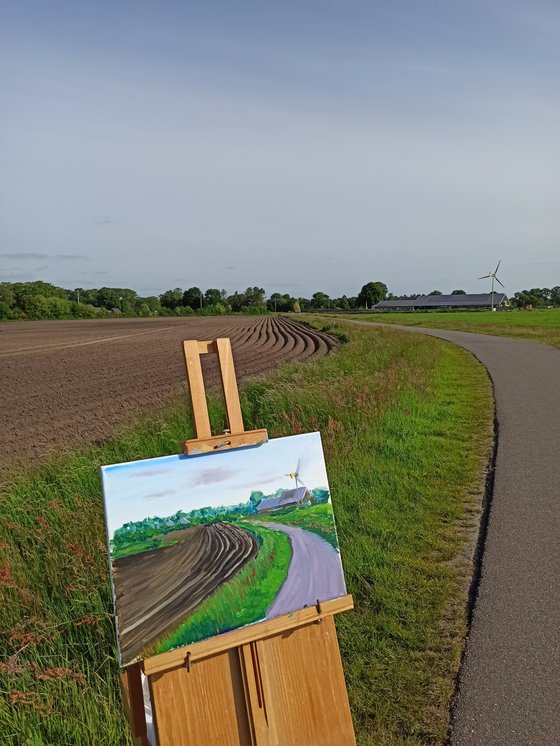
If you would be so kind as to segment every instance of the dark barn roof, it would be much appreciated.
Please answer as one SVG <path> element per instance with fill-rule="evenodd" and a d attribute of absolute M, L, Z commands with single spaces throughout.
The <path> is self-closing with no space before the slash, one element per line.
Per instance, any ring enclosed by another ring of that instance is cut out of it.
<path fill-rule="evenodd" d="M 281 495 L 277 497 L 265 498 L 261 500 L 257 507 L 257 511 L 261 512 L 262 511 L 275 509 L 297 504 L 303 501 L 308 491 L 306 487 L 298 487 L 298 488 L 287 490 Z"/>
<path fill-rule="evenodd" d="M 402 308 L 418 309 L 429 308 L 478 308 L 491 307 L 492 303 L 491 298 L 491 293 L 484 293 L 480 294 L 429 295 L 422 295 L 414 300 L 403 300 L 381 301 L 374 307 L 381 310 L 386 309 L 386 310 Z M 494 306 L 499 306 L 507 300 L 505 293 L 494 292 Z"/>
<path fill-rule="evenodd" d="M 389 300 L 381 301 L 375 305 L 375 308 L 382 309 L 388 309 L 411 308 L 415 308 L 417 302 L 414 298 L 414 300 Z"/>

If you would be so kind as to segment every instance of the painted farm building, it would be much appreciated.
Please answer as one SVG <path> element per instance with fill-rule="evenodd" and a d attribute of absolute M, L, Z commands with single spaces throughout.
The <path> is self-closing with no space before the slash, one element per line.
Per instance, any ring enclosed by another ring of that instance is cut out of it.
<path fill-rule="evenodd" d="M 307 499 L 309 495 L 309 490 L 304 486 L 302 487 L 298 487 L 290 490 L 286 490 L 282 495 L 275 497 L 263 498 L 257 507 L 257 512 L 264 512 L 279 509 L 286 507 L 291 507 L 299 505 Z"/>
<path fill-rule="evenodd" d="M 389 300 L 381 301 L 373 307 L 378 310 L 414 310 L 452 308 L 462 309 L 465 308 L 479 309 L 492 307 L 492 293 L 482 293 L 480 294 L 425 295 L 418 296 L 416 299 L 398 300 Z M 507 297 L 505 293 L 494 292 L 494 307 L 498 308 L 502 306 L 508 305 Z"/>

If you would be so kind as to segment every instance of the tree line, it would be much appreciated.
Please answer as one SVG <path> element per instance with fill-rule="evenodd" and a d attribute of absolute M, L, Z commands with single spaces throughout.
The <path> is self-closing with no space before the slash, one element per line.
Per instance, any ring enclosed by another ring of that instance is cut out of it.
<path fill-rule="evenodd" d="M 204 291 L 197 287 L 169 289 L 157 296 L 142 296 L 130 288 L 65 289 L 43 281 L 33 282 L 0 282 L 0 320 L 35 319 L 103 318 L 118 315 L 143 317 L 158 316 L 221 315 L 236 313 L 255 315 L 273 312 L 300 312 L 320 310 L 345 310 L 371 308 L 381 300 L 415 299 L 419 294 L 397 296 L 391 293 L 383 282 L 367 282 L 355 296 L 332 297 L 318 290 L 309 299 L 276 292 L 267 297 L 264 289 L 256 286 L 229 294 L 223 289 L 209 288 Z M 552 288 L 536 288 L 516 292 L 509 302 L 515 307 L 540 306 L 560 306 L 560 285 Z M 465 294 L 464 290 L 454 290 L 451 294 Z M 437 289 L 430 294 L 442 294 Z"/>

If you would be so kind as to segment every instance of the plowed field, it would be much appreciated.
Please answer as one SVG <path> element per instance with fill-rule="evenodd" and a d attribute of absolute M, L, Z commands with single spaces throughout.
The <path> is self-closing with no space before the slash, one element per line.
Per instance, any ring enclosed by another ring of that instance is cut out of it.
<path fill-rule="evenodd" d="M 207 317 L 203 318 L 127 319 L 4 323 L 0 324 L 0 469 L 19 460 L 33 458 L 43 460 L 49 452 L 78 443 L 91 443 L 109 436 L 112 429 L 149 408 L 168 403 L 187 389 L 181 341 L 188 338 L 207 339 L 228 335 L 232 340 L 237 373 L 239 379 L 266 371 L 284 362 L 325 355 L 338 343 L 328 336 L 306 328 L 288 319 L 273 317 Z M 216 377 L 211 375 L 207 380 L 216 383 Z"/>

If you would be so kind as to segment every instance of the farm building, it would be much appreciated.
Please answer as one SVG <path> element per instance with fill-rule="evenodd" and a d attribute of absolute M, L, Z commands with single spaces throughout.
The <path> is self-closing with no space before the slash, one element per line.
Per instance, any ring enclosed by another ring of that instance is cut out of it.
<path fill-rule="evenodd" d="M 309 495 L 308 487 L 302 486 L 290 490 L 286 490 L 282 495 L 275 497 L 263 498 L 257 507 L 257 512 L 267 512 L 265 511 L 280 509 L 286 507 L 293 507 L 301 504 Z"/>
<path fill-rule="evenodd" d="M 464 308 L 476 309 L 491 308 L 492 304 L 492 293 L 482 293 L 480 294 L 425 295 L 418 296 L 416 299 L 398 300 L 390 300 L 380 301 L 374 308 L 378 310 L 413 310 L 453 308 L 461 309 Z M 498 308 L 502 306 L 508 305 L 507 297 L 505 293 L 494 292 L 494 307 Z"/>

